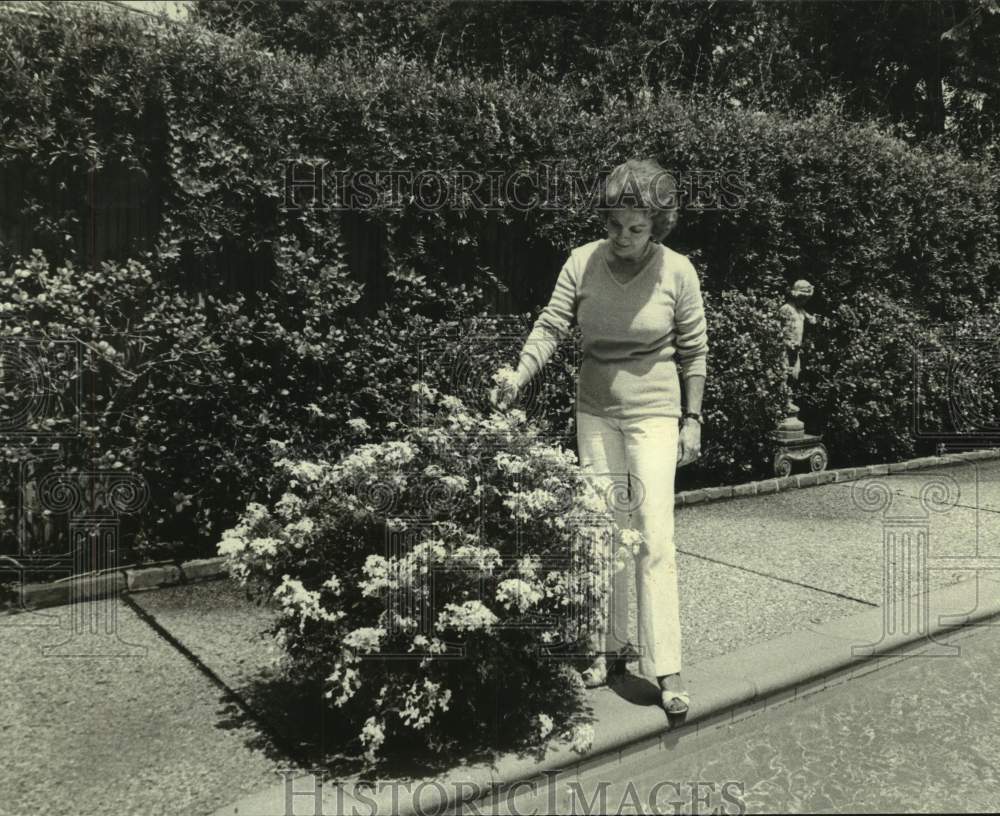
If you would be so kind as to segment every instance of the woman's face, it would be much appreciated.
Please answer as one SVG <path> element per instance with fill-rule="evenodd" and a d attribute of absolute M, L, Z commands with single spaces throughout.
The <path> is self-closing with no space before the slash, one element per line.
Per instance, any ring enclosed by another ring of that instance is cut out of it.
<path fill-rule="evenodd" d="M 609 210 L 606 216 L 606 225 L 608 232 L 608 238 L 615 257 L 622 260 L 637 260 L 642 256 L 651 237 L 652 219 L 644 212 L 630 208 Z"/>

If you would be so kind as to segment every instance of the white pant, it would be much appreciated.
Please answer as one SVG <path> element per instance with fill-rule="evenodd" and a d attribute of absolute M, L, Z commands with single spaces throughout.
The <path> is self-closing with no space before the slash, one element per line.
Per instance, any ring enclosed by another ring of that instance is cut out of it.
<path fill-rule="evenodd" d="M 635 560 L 640 672 L 649 678 L 681 671 L 680 627 L 677 574 L 674 541 L 674 485 L 677 457 L 679 421 L 676 417 L 661 416 L 624 420 L 610 419 L 578 412 L 576 416 L 579 462 L 584 472 L 595 479 L 595 487 L 608 478 L 613 484 L 613 492 L 608 492 L 608 482 L 604 481 L 601 495 L 609 495 L 609 507 L 621 529 L 636 529 L 643 533 L 645 542 Z M 629 588 L 627 572 L 616 572 L 613 578 L 605 623 L 594 637 L 592 644 L 596 652 L 617 652 L 634 639 L 629 637 Z"/>

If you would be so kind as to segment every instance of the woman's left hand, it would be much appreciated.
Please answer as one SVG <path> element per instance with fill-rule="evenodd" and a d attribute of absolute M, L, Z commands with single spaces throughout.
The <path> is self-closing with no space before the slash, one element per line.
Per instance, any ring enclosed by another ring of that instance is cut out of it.
<path fill-rule="evenodd" d="M 677 467 L 682 467 L 694 461 L 700 456 L 701 446 L 701 424 L 696 420 L 685 420 L 679 429 L 678 444 Z"/>

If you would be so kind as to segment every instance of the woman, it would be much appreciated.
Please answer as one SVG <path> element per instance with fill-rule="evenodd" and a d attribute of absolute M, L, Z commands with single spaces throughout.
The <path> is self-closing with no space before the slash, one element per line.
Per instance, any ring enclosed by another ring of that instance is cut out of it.
<path fill-rule="evenodd" d="M 636 557 L 640 673 L 658 680 L 662 705 L 672 723 L 683 720 L 690 699 L 682 684 L 678 588 L 673 537 L 674 471 L 700 456 L 701 412 L 708 347 L 706 325 L 698 276 L 686 257 L 661 244 L 677 221 L 676 189 L 669 174 L 654 160 L 630 160 L 615 168 L 608 177 L 600 209 L 604 214 L 608 237 L 574 248 L 562 269 L 547 307 L 542 311 L 523 347 L 514 385 L 496 399 L 498 407 L 508 405 L 545 364 L 575 318 L 581 327 L 583 357 L 577 382 L 576 415 L 580 467 L 597 478 L 611 478 L 618 487 L 630 486 L 630 508 L 612 508 L 619 528 L 637 528 L 646 539 Z M 589 687 L 603 685 L 609 672 L 624 672 L 629 653 L 627 576 L 620 571 L 614 578 L 607 617 L 592 641 L 595 657 L 583 678 Z"/>

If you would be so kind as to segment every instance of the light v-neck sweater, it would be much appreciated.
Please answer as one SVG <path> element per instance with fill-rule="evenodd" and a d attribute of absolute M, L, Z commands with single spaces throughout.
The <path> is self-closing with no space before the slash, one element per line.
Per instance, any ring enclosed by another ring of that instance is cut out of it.
<path fill-rule="evenodd" d="M 698 276 L 689 259 L 661 244 L 654 244 L 654 251 L 631 280 L 623 284 L 613 276 L 607 260 L 610 250 L 606 238 L 573 249 L 556 282 L 550 301 L 540 314 L 524 344 L 517 369 L 517 383 L 522 389 L 544 366 L 575 320 L 581 328 L 583 357 L 578 371 L 576 411 L 611 418 L 624 419 L 647 416 L 681 416 L 682 410 L 678 365 L 684 378 L 705 374 L 708 345 L 706 323 Z"/>

